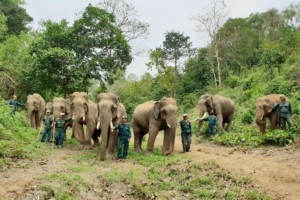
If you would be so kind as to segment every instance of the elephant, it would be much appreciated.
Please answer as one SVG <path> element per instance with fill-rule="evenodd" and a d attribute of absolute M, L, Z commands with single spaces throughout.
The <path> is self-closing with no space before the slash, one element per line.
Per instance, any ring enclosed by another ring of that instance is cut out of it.
<path fill-rule="evenodd" d="M 229 131 L 229 129 L 233 119 L 235 108 L 233 100 L 229 98 L 218 95 L 205 94 L 200 97 L 198 104 L 200 111 L 200 118 L 204 116 L 205 112 L 210 112 L 208 111 L 213 110 L 217 118 L 218 128 L 222 130 Z M 199 120 L 198 126 L 196 132 L 197 137 L 200 134 L 200 130 L 203 122 L 202 120 Z M 225 128 L 225 124 L 226 122 L 226 126 Z"/>
<path fill-rule="evenodd" d="M 132 126 L 134 134 L 134 147 L 135 151 L 140 152 L 142 151 L 142 144 L 143 138 L 145 134 L 149 133 L 149 136 L 147 146 L 147 153 L 149 154 L 153 153 L 153 149 L 156 137 L 159 131 L 164 130 L 164 135 L 162 153 L 164 155 L 168 155 L 172 153 L 174 149 L 176 129 L 177 127 L 177 104 L 175 98 L 170 98 L 164 97 L 158 101 L 149 101 L 141 104 L 136 107 L 133 114 Z"/>
<path fill-rule="evenodd" d="M 112 93 L 100 93 L 97 97 L 98 116 L 97 119 L 97 131 L 99 128 L 100 132 L 101 141 L 100 154 L 100 159 L 101 161 L 105 160 L 106 156 L 110 159 L 114 159 L 115 157 L 114 153 L 117 145 L 118 133 L 116 130 L 112 131 L 114 126 L 115 126 L 121 122 L 121 120 L 122 116 L 126 115 L 126 111 L 124 106 L 120 101 L 119 97 L 116 95 Z"/>
<path fill-rule="evenodd" d="M 93 138 L 94 144 L 99 144 L 98 135 L 99 135 L 96 130 L 96 119 L 98 114 L 97 105 L 97 104 L 91 101 L 88 97 L 86 93 L 82 92 L 75 92 L 69 97 L 71 105 L 70 103 L 71 116 L 73 116 L 72 133 L 76 139 L 76 140 L 80 142 L 82 146 L 81 145 L 80 149 L 90 149 L 92 146 L 91 138 L 92 140 Z M 84 125 L 86 125 L 86 129 L 84 132 Z"/>
<path fill-rule="evenodd" d="M 47 103 L 46 105 L 46 109 L 50 111 L 54 118 L 55 119 L 60 118 L 60 114 L 63 113 L 65 113 L 65 117 L 68 118 L 72 118 L 70 109 L 71 105 L 70 99 L 65 99 L 62 97 L 54 97 L 52 101 Z M 65 140 L 66 138 L 66 131 L 67 127 L 72 127 L 72 121 L 68 121 L 70 122 L 67 122 L 67 126 L 65 128 Z M 53 134 L 52 137 L 53 139 Z"/>
<path fill-rule="evenodd" d="M 42 97 L 42 96 L 36 93 L 27 96 L 26 108 L 27 110 L 27 117 L 30 122 L 31 126 L 32 127 L 37 129 L 38 128 L 41 126 L 41 123 L 44 115 L 45 107 L 46 106 L 45 101 Z"/>
<path fill-rule="evenodd" d="M 275 130 L 277 128 L 278 124 L 277 125 L 278 114 L 276 110 L 273 111 L 269 113 L 268 111 L 276 104 L 280 102 L 280 95 L 278 94 L 268 94 L 270 95 L 263 96 L 258 98 L 255 105 L 256 109 L 256 118 L 255 116 L 256 123 L 259 127 L 261 133 L 265 133 L 266 129 L 266 122 L 265 118 L 269 118 L 271 125 L 271 130 Z"/>

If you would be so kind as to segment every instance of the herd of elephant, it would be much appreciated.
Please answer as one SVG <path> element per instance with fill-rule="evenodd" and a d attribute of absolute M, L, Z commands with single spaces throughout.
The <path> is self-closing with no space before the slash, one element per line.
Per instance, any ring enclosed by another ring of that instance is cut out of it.
<path fill-rule="evenodd" d="M 58 118 L 62 112 L 69 118 L 74 117 L 69 125 L 72 129 L 72 134 L 81 145 L 81 149 L 89 149 L 94 145 L 100 145 L 100 160 L 111 159 L 115 159 L 115 151 L 118 139 L 118 132 L 112 128 L 121 122 L 122 116 L 126 115 L 126 110 L 119 97 L 112 93 L 100 93 L 97 97 L 97 104 L 89 99 L 87 94 L 83 92 L 75 92 L 67 98 L 56 97 L 50 102 L 46 104 L 44 99 L 38 94 L 28 95 L 26 104 L 27 112 L 27 116 L 30 121 L 32 127 L 39 128 L 41 125 L 45 110 L 50 110 L 54 118 Z M 148 101 L 137 106 L 134 111 L 132 119 L 132 127 L 134 134 L 134 147 L 135 151 L 141 152 L 143 138 L 145 134 L 149 133 L 147 144 L 147 152 L 152 153 L 156 137 L 159 131 L 164 130 L 164 135 L 162 151 L 163 155 L 168 155 L 172 153 L 174 149 L 176 130 L 178 125 L 177 114 L 178 107 L 175 99 L 164 97 L 158 101 Z M 213 110 L 217 118 L 219 129 L 229 130 L 234 115 L 235 107 L 232 99 L 218 95 L 205 94 L 201 96 L 198 103 L 200 111 L 200 117 L 204 116 L 205 112 Z M 256 106 L 256 122 L 259 127 L 261 132 L 265 132 L 266 126 L 265 118 L 269 118 L 271 122 L 271 129 L 276 129 L 277 125 L 276 121 L 277 117 L 277 112 L 273 112 L 269 113 L 268 110 L 275 104 L 280 102 L 279 94 L 271 94 L 257 99 Z M 202 123 L 200 119 L 196 133 L 199 133 Z M 101 142 L 98 141 L 100 136 Z"/>

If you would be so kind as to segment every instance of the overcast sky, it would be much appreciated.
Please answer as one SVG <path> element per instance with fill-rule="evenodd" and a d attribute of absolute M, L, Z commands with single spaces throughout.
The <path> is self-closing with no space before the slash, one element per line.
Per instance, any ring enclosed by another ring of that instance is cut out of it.
<path fill-rule="evenodd" d="M 208 42 L 208 38 L 204 35 L 196 31 L 196 22 L 190 19 L 193 17 L 205 12 L 205 9 L 210 1 L 208 0 L 127 0 L 127 2 L 132 4 L 137 10 L 141 20 L 150 24 L 150 34 L 146 40 L 138 40 L 133 45 L 133 49 L 142 49 L 146 52 L 143 55 L 135 56 L 133 61 L 127 69 L 127 74 L 133 73 L 137 75 L 138 77 L 147 71 L 145 64 L 149 60 L 148 55 L 148 50 L 161 46 L 164 40 L 164 34 L 169 31 L 177 31 L 184 32 L 184 35 L 189 36 L 191 41 L 195 47 L 202 47 L 206 46 Z M 25 8 L 30 16 L 34 17 L 34 21 L 31 25 L 34 29 L 38 29 L 40 21 L 50 19 L 57 22 L 63 19 L 67 19 L 71 23 L 75 20 L 80 12 L 89 4 L 96 5 L 100 0 L 25 0 Z M 249 16 L 249 14 L 257 12 L 263 12 L 273 8 L 281 10 L 285 8 L 291 3 L 295 3 L 299 1 L 287 0 L 227 0 L 226 2 L 229 8 L 230 12 L 229 16 L 232 18 Z"/>

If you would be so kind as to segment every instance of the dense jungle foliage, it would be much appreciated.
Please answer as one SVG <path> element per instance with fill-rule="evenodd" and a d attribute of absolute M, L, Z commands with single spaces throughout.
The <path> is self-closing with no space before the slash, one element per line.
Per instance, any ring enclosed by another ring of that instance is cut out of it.
<path fill-rule="evenodd" d="M 176 98 L 180 109 L 180 113 L 189 112 L 192 119 L 199 113 L 195 109 L 199 98 L 203 93 L 219 94 L 233 98 L 237 107 L 232 132 L 255 134 L 257 128 L 253 122 L 255 110 L 254 106 L 256 99 L 260 96 L 272 93 L 286 94 L 292 104 L 294 112 L 293 118 L 295 126 L 293 132 L 298 132 L 300 121 L 300 81 L 300 4 L 293 4 L 281 10 L 273 9 L 260 13 L 253 13 L 245 18 L 229 18 L 218 30 L 210 45 L 196 49 L 189 40 L 188 33 L 182 33 L 174 31 L 166 32 L 163 44 L 149 52 L 148 72 L 138 78 L 135 74 L 125 74 L 126 67 L 132 62 L 132 51 L 125 33 L 118 25 L 118 17 L 98 6 L 88 5 L 76 21 L 70 24 L 64 19 L 59 22 L 43 21 L 41 30 L 31 30 L 26 26 L 32 19 L 22 7 L 22 1 L 6 1 L 5 5 L 10 9 L 0 9 L 0 96 L 7 101 L 14 93 L 19 95 L 19 100 L 24 102 L 28 94 L 35 92 L 40 93 L 47 101 L 56 96 L 67 96 L 76 91 L 85 91 L 94 99 L 99 92 L 113 92 L 120 95 L 122 101 L 126 107 L 130 118 L 136 105 L 149 100 L 157 100 L 164 96 L 171 96 Z M 218 45 L 218 52 L 221 59 L 220 68 L 222 83 L 220 88 L 216 78 L 217 66 L 214 54 L 216 41 Z M 23 22 L 17 24 L 9 23 L 16 17 Z M 18 9 L 23 12 L 12 12 Z M 292 139 L 287 135 L 288 141 Z M 277 142 L 286 144 L 290 142 Z"/>

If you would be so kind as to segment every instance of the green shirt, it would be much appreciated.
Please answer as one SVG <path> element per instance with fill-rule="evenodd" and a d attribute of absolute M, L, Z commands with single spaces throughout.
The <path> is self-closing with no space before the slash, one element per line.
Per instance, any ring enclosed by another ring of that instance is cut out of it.
<path fill-rule="evenodd" d="M 192 132 L 191 123 L 187 120 L 181 120 L 180 123 L 180 125 L 182 133 L 189 134 L 193 133 Z"/>
<path fill-rule="evenodd" d="M 208 121 L 208 125 L 209 127 L 213 127 L 217 125 L 217 117 L 214 115 L 209 115 L 208 117 L 204 118 L 204 121 Z"/>
<path fill-rule="evenodd" d="M 125 124 L 119 123 L 121 124 L 119 124 L 113 128 L 115 129 L 113 130 L 119 130 L 119 138 L 123 140 L 123 139 L 126 140 L 127 138 L 127 140 L 131 138 L 131 132 L 130 127 L 127 123 Z"/>
<path fill-rule="evenodd" d="M 25 105 L 13 99 L 12 99 L 8 101 L 9 106 L 12 107 L 12 108 L 15 112 L 18 106 L 23 106 Z"/>
<path fill-rule="evenodd" d="M 51 128 L 51 126 L 54 120 L 52 115 L 48 115 L 50 116 L 44 116 L 43 120 L 45 128 L 46 127 L 47 128 Z"/>
<path fill-rule="evenodd" d="M 55 127 L 58 129 L 64 129 L 65 127 L 66 122 L 71 121 L 71 118 L 61 118 L 63 119 L 59 118 L 55 120 Z"/>
<path fill-rule="evenodd" d="M 272 107 L 272 110 L 278 110 L 279 114 L 279 116 L 287 116 L 292 115 L 292 111 L 291 104 L 288 102 L 281 102 L 277 104 Z"/>

